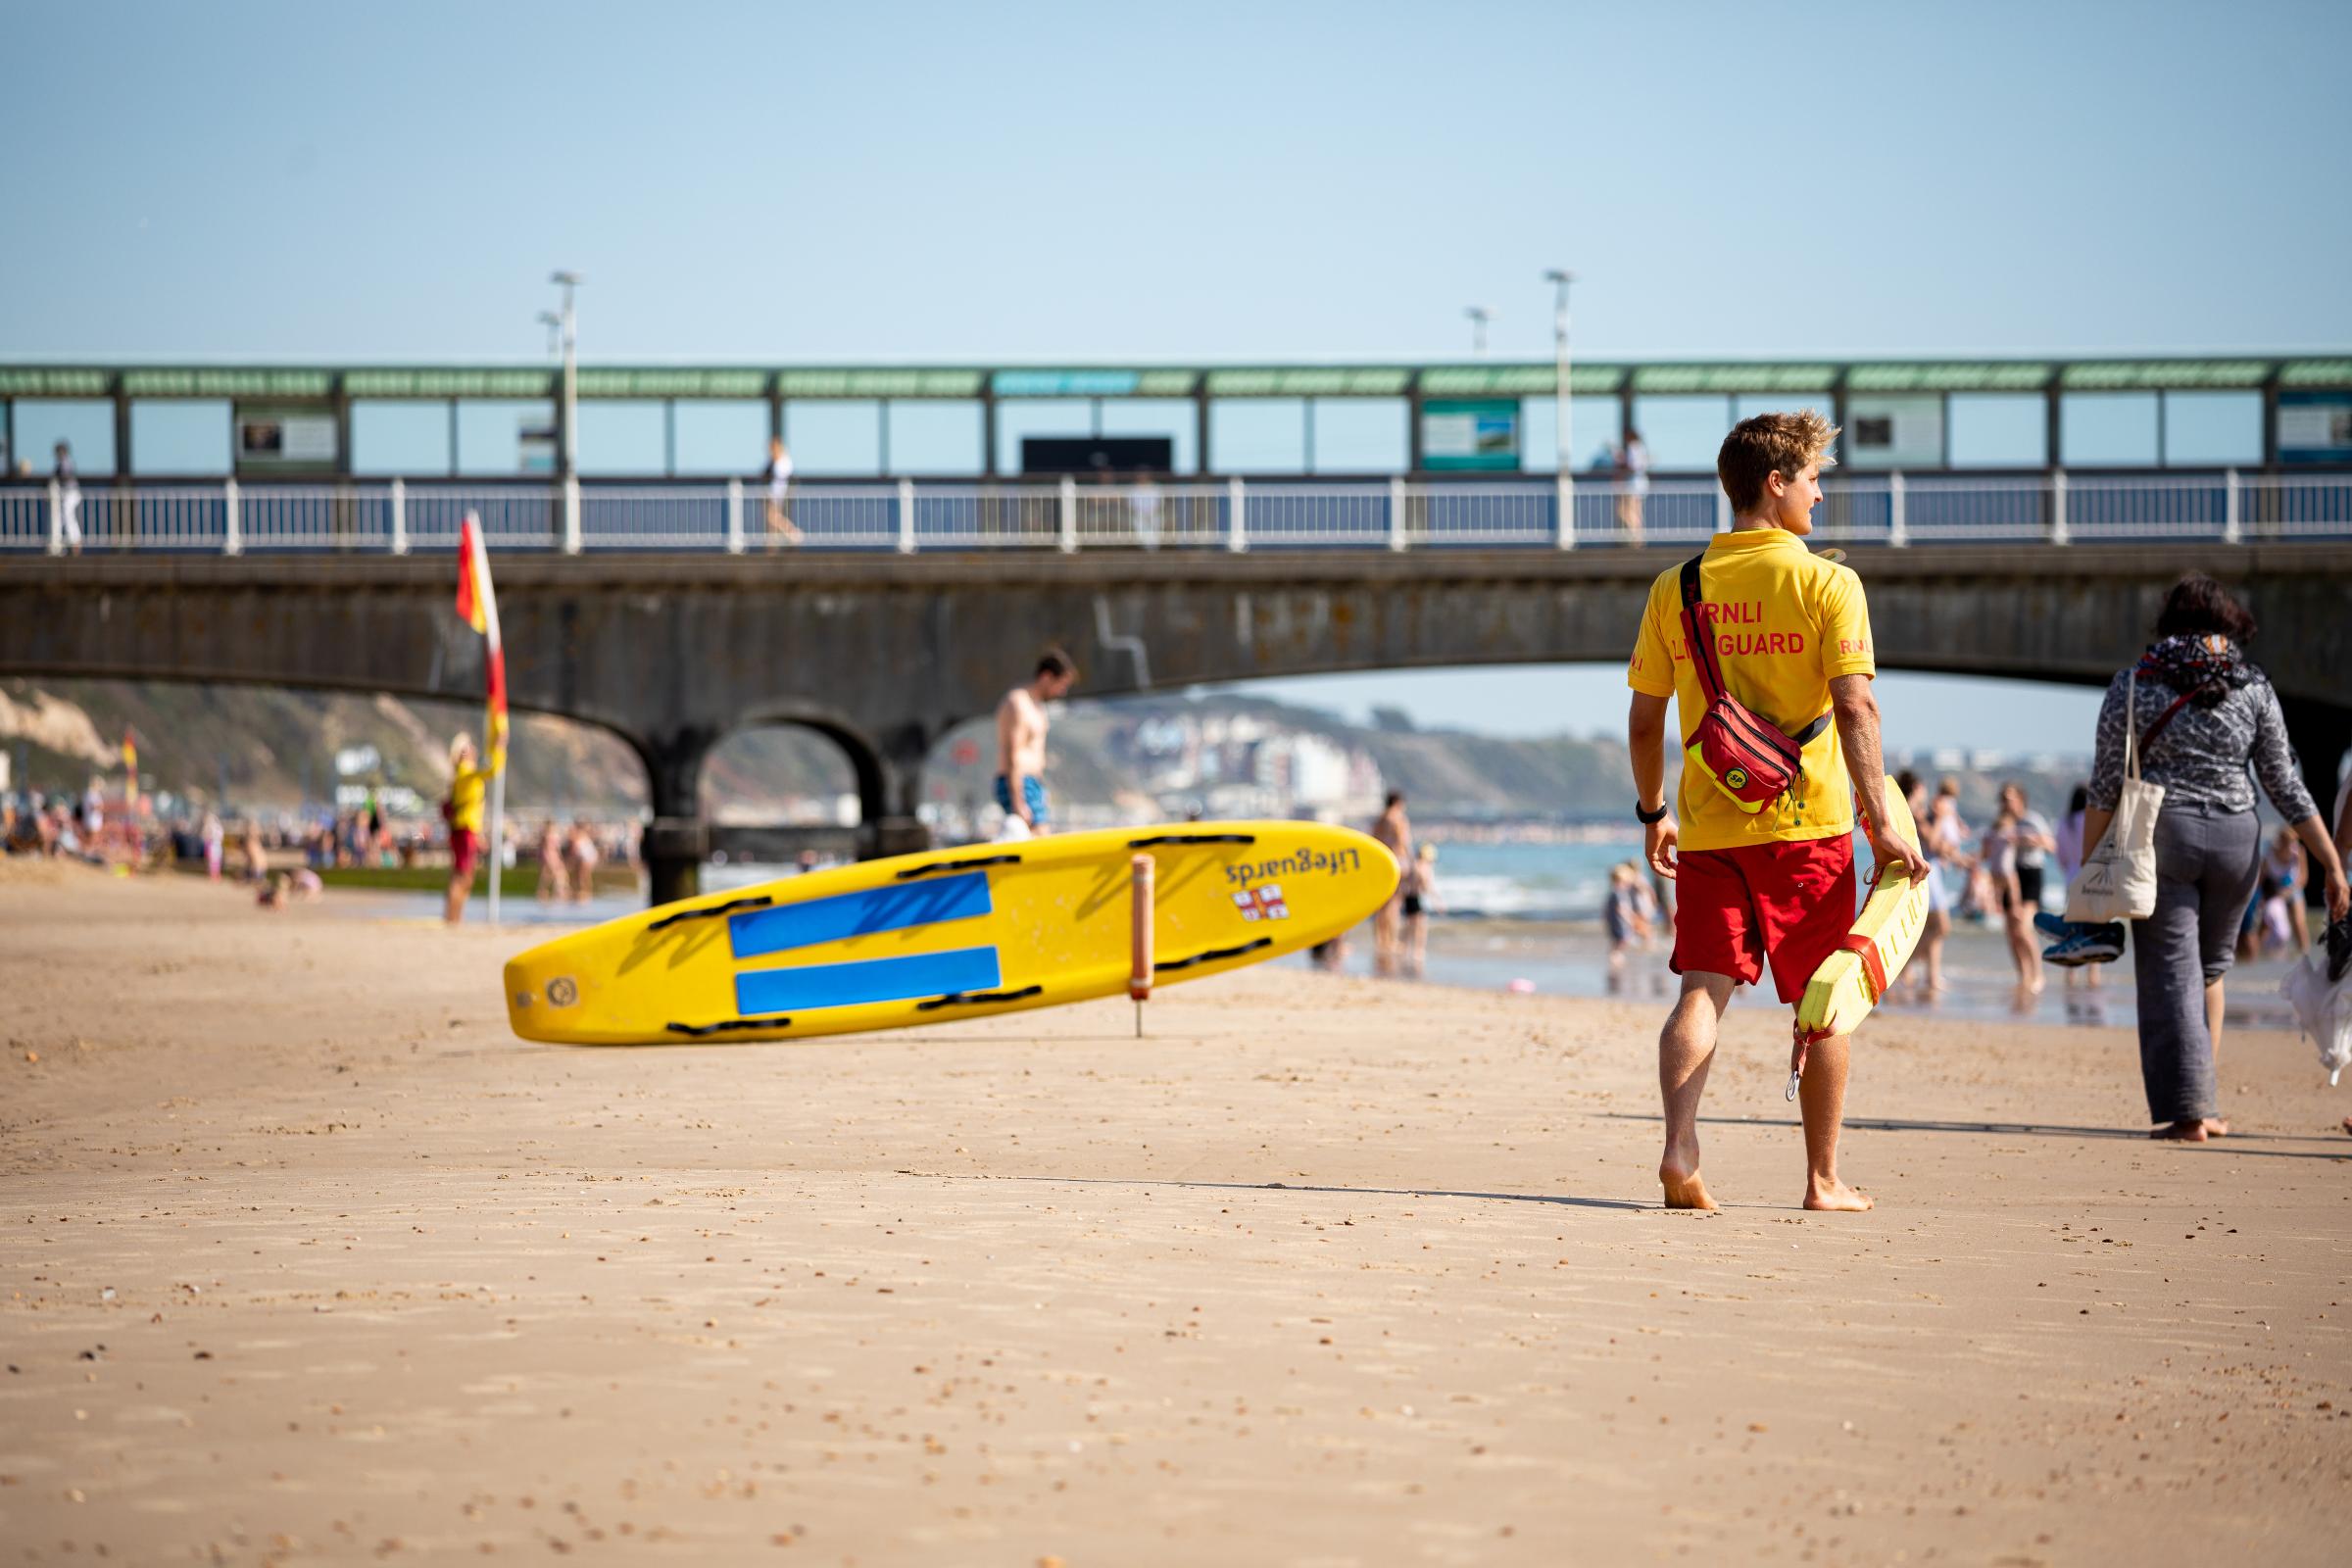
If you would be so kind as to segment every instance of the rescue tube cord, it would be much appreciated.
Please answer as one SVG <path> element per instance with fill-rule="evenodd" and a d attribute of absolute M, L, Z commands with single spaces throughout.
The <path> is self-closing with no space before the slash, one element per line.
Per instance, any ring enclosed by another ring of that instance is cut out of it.
<path fill-rule="evenodd" d="M 1810 1031 L 1792 1022 L 1792 1038 L 1791 1068 L 1784 1099 L 1792 1102 L 1796 1100 L 1809 1046 L 1815 1041 L 1830 1038 L 1835 1031 L 1827 1029 Z M 1876 955 L 1869 940 L 1850 935 L 1840 945 L 1840 950 L 1854 952 L 1864 962 L 1864 979 L 1874 1004 L 1881 1000 L 1889 981 L 1884 974 L 1883 966 L 1875 984 L 1869 969 Z M 1888 868 L 1881 865 L 1875 870 L 1869 884 L 1875 895 Z"/>
<path fill-rule="evenodd" d="M 1159 962 L 1154 965 L 1154 973 L 1181 970 L 1195 965 L 1236 957 L 1273 945 L 1273 938 L 1265 937 L 1233 947 L 1206 951 L 1184 958 Z"/>
<path fill-rule="evenodd" d="M 1784 1099 L 1792 1102 L 1796 1100 L 1810 1044 L 1815 1040 L 1829 1038 L 1829 1031 L 1809 1031 L 1792 1022 L 1792 1047 L 1789 1076 Z"/>
<path fill-rule="evenodd" d="M 1128 849 L 1135 850 L 1166 845 L 1218 844 L 1232 844 L 1249 845 L 1256 842 L 1255 835 L 1244 833 L 1165 833 L 1129 841 Z"/>
<path fill-rule="evenodd" d="M 670 1021 L 663 1026 L 670 1031 L 697 1038 L 731 1031 L 783 1028 L 791 1024 L 791 1017 L 779 1016 L 726 1020 L 700 1026 Z"/>
<path fill-rule="evenodd" d="M 681 911 L 665 916 L 651 923 L 645 929 L 647 935 L 677 923 L 697 919 L 722 917 L 741 910 L 769 906 L 774 901 L 765 895 L 732 900 L 713 906 Z"/>
<path fill-rule="evenodd" d="M 1034 984 L 1015 990 L 993 992 L 958 992 L 930 999 L 917 1004 L 917 1011 L 927 1011 L 953 1005 L 996 1004 L 1020 1000 L 1042 993 L 1043 985 Z"/>
<path fill-rule="evenodd" d="M 1020 864 L 1021 857 L 1017 854 L 1005 854 L 950 862 L 938 862 L 903 869 L 896 873 L 896 880 L 907 880 L 939 872 L 957 871 L 1002 864 Z"/>

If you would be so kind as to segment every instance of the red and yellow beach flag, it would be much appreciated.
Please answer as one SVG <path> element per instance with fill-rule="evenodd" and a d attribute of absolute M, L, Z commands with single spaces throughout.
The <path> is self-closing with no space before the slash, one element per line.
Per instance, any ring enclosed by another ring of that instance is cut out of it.
<path fill-rule="evenodd" d="M 126 727 L 121 746 L 121 757 L 126 773 L 125 798 L 127 803 L 135 804 L 138 799 L 139 788 L 137 766 L 137 754 L 132 731 Z"/>
<path fill-rule="evenodd" d="M 461 570 L 456 603 L 457 612 L 486 639 L 486 770 L 494 775 L 503 769 L 508 739 L 507 686 L 498 614 L 487 556 L 477 519 L 470 514 L 464 519 L 460 541 Z"/>

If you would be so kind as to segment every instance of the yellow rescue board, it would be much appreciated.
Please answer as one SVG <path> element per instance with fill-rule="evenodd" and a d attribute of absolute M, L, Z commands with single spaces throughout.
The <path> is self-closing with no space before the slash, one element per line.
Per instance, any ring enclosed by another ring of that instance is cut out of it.
<path fill-rule="evenodd" d="M 1384 846 L 1351 829 L 1302 822 L 1251 821 L 1092 831 L 862 862 L 665 905 L 527 950 L 505 966 L 511 1027 L 525 1040 L 591 1045 L 758 1042 L 913 1026 L 1122 995 L 1131 975 L 1132 857 L 1154 858 L 1152 952 L 1157 985 L 1197 979 L 1308 948 L 1365 919 L 1395 894 L 1399 868 Z"/>
<path fill-rule="evenodd" d="M 1795 1016 L 1798 1029 L 1817 1036 L 1850 1033 L 1866 1017 L 1912 956 L 1930 909 L 1927 882 L 1894 877 L 1876 882 L 1848 935 L 1849 947 L 1827 957 L 1809 981 Z M 1902 793 L 1890 778 L 1884 781 L 1888 813 L 1895 830 L 1916 848 L 1920 842 L 1918 830 Z"/>

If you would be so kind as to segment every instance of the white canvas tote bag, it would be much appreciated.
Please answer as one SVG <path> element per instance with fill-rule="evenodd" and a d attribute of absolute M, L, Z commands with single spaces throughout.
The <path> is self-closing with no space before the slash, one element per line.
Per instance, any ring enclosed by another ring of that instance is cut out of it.
<path fill-rule="evenodd" d="M 2066 919 L 2077 922 L 2095 923 L 2147 918 L 2155 912 L 2157 874 L 2153 839 L 2166 789 L 2141 779 L 2136 740 L 2135 668 L 2128 680 L 2125 730 L 2125 778 L 2116 811 L 2107 832 L 2069 883 Z"/>

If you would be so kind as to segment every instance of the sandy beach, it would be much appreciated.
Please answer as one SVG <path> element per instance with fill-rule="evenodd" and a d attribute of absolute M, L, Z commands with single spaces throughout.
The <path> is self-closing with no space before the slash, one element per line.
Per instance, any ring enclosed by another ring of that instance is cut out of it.
<path fill-rule="evenodd" d="M 1781 1008 L 1736 1005 L 1709 1091 L 1705 1167 L 1721 1215 L 1657 1208 L 1654 1005 L 1500 995 L 1262 971 L 1163 991 L 1138 1043 L 1124 1003 L 813 1045 L 592 1051 L 524 1046 L 505 1031 L 498 965 L 537 934 L 359 918 L 317 906 L 270 917 L 221 887 L 0 865 L 0 1559 L 230 1563 L 506 1558 L 858 1564 L 1431 1564 L 1642 1561 L 1863 1563 L 2342 1562 L 2352 1519 L 2352 1145 L 2308 1046 L 2283 1032 L 2232 1032 L 2222 1078 L 2234 1136 L 2202 1149 L 2148 1144 L 2131 1033 L 1886 1016 L 1857 1046 L 1843 1166 L 1881 1204 L 1865 1216 L 1806 1215 Z"/>

